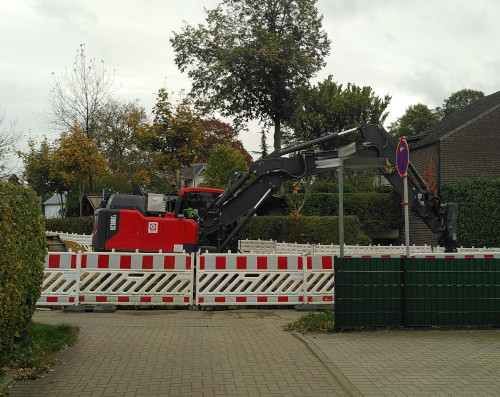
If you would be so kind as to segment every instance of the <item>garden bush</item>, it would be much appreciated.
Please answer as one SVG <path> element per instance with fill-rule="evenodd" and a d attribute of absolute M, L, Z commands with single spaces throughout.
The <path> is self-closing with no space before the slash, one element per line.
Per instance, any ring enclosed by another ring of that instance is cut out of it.
<path fill-rule="evenodd" d="M 88 216 L 84 217 L 71 217 L 59 219 L 46 219 L 46 230 L 50 231 L 67 233 L 86 234 L 88 235 L 92 233 L 93 229 L 94 216 Z"/>
<path fill-rule="evenodd" d="M 500 179 L 494 180 L 481 177 L 466 180 L 462 180 L 453 185 L 444 185 L 442 188 L 442 194 L 443 202 L 455 202 L 458 206 L 458 242 L 460 246 L 469 247 L 500 247 L 500 235 L 499 231 L 500 217 Z"/>
<path fill-rule="evenodd" d="M 31 321 L 37 301 L 40 297 L 46 251 L 44 220 L 38 209 L 38 199 L 33 191 L 22 186 L 8 183 L 0 182 L 0 227 L 2 231 L 0 237 L 0 367 L 3 365 L 15 348 L 17 342 L 25 336 Z"/>
<path fill-rule="evenodd" d="M 398 229 L 401 222 L 403 222 L 401 206 L 401 199 L 396 192 L 386 193 L 344 193 L 344 215 L 349 216 L 349 215 L 358 217 L 361 224 L 361 228 L 364 233 L 369 236 L 373 236 L 387 231 L 391 229 Z M 338 193 L 317 193 L 309 195 L 300 213 L 306 216 L 338 216 L 338 204 L 339 200 Z M 294 209 L 288 206 L 285 212 L 288 214 Z"/>
<path fill-rule="evenodd" d="M 315 216 L 308 217 L 300 216 L 264 216 L 254 217 L 242 232 L 241 239 L 251 239 L 274 240 L 279 242 L 321 244 L 339 244 L 339 228 L 338 217 L 329 216 L 325 217 Z M 344 240 L 346 244 L 352 244 L 369 245 L 372 241 L 366 236 L 361 231 L 359 219 L 353 216 L 344 217 Z"/>

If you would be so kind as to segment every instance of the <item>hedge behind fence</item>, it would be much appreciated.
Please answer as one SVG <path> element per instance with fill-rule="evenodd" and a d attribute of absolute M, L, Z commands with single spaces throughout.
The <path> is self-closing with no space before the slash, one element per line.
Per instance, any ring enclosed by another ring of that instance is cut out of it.
<path fill-rule="evenodd" d="M 339 244 L 339 228 L 338 217 L 328 216 L 323 217 L 317 216 L 306 217 L 302 216 L 261 216 L 253 218 L 241 234 L 241 239 L 251 239 L 274 240 L 279 242 L 321 244 Z M 348 216 L 344 218 L 344 240 L 346 244 L 353 244 L 368 245 L 372 241 L 362 233 L 360 227 L 361 225 L 358 217 Z"/>
<path fill-rule="evenodd" d="M 500 247 L 500 179 L 492 180 L 483 177 L 458 181 L 454 186 L 448 185 L 444 185 L 442 189 L 443 202 L 455 202 L 458 206 L 458 237 L 459 245 L 466 247 Z"/>
<path fill-rule="evenodd" d="M 43 216 L 38 212 L 38 201 L 34 192 L 22 186 L 0 182 L 0 312 L 0 366 L 4 364 L 15 347 L 16 341 L 24 336 L 27 330 L 34 312 L 36 303 L 40 295 L 46 251 L 45 233 Z"/>
<path fill-rule="evenodd" d="M 59 219 L 46 219 L 46 229 L 50 231 L 68 233 L 87 234 L 88 235 L 92 233 L 93 229 L 94 216 L 88 216 L 84 217 L 71 217 Z"/>
<path fill-rule="evenodd" d="M 401 197 L 396 193 L 377 193 L 345 193 L 343 202 L 344 204 L 344 215 L 350 215 L 358 217 L 361 225 L 361 229 L 369 236 L 385 232 L 391 229 L 398 229 L 401 222 L 403 222 L 401 206 Z M 338 216 L 338 209 L 339 197 L 337 193 L 316 193 L 309 195 L 300 214 L 308 216 Z M 287 213 L 291 211 L 291 207 L 287 207 Z"/>

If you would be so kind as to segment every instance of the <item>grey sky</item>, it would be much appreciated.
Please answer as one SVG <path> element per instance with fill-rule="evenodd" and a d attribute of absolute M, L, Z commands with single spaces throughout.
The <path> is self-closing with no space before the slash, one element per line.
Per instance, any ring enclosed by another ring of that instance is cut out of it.
<path fill-rule="evenodd" d="M 87 57 L 103 60 L 108 68 L 115 70 L 118 89 L 115 94 L 122 99 L 138 100 L 148 111 L 152 108 L 157 90 L 164 87 L 171 93 L 190 89 L 189 79 L 177 70 L 173 60 L 174 54 L 169 41 L 173 31 L 179 31 L 183 20 L 191 24 L 204 23 L 204 8 L 216 8 L 217 0 L 0 0 L 0 110 L 5 110 L 8 121 L 17 120 L 17 129 L 25 133 L 24 143 L 30 135 L 35 138 L 45 134 L 52 139 L 58 137 L 58 133 L 45 130 L 35 115 L 42 113 L 48 95 L 51 72 L 59 74 L 72 64 L 80 44 L 85 43 Z M 316 80 L 322 80 L 331 74 L 337 82 L 371 86 L 381 96 L 387 93 L 392 95 L 388 123 L 400 117 L 409 105 L 423 103 L 431 107 L 439 106 L 451 93 L 464 88 L 481 90 L 487 95 L 500 90 L 500 2 L 495 0 L 318 0 L 318 9 L 324 17 L 323 25 L 332 42 L 331 54 Z M 260 138 L 258 125 L 250 124 L 250 131 L 240 137 L 248 151 L 258 150 Z"/>

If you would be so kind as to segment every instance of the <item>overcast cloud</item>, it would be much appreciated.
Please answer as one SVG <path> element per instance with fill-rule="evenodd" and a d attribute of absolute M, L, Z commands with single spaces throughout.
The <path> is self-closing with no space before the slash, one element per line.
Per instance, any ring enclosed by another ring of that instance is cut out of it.
<path fill-rule="evenodd" d="M 0 0 L 0 111 L 5 110 L 8 121 L 17 120 L 17 129 L 25 134 L 23 144 L 29 136 L 36 138 L 46 134 L 52 139 L 59 134 L 44 129 L 36 116 L 42 113 L 49 89 L 51 73 L 59 74 L 72 64 L 80 44 L 85 43 L 87 57 L 101 60 L 116 73 L 117 96 L 129 100 L 138 99 L 148 111 L 152 108 L 157 90 L 163 87 L 174 93 L 190 89 L 190 82 L 174 65 L 174 54 L 169 41 L 173 31 L 179 31 L 184 20 L 193 25 L 205 22 L 203 8 L 211 9 L 217 7 L 217 0 Z M 400 117 L 409 105 L 423 103 L 432 108 L 440 105 L 451 93 L 464 88 L 480 90 L 487 95 L 500 90 L 500 2 L 495 0 L 318 0 L 318 9 L 324 17 L 323 26 L 332 42 L 331 51 L 327 64 L 315 80 L 322 80 L 331 74 L 338 83 L 352 82 L 358 85 L 370 85 L 380 96 L 392 94 L 388 123 Z M 251 125 L 250 131 L 240 137 L 248 151 L 258 150 L 260 138 L 258 125 Z"/>

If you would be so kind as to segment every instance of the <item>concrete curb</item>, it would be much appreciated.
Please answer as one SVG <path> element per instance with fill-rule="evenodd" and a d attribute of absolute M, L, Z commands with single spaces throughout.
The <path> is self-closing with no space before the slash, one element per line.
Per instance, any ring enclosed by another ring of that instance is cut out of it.
<path fill-rule="evenodd" d="M 16 374 L 15 372 L 11 372 L 6 374 L 5 374 L 0 385 L 0 396 L 4 396 L 4 393 L 8 393 L 8 389 L 10 385 L 11 386 L 15 379 Z"/>
<path fill-rule="evenodd" d="M 349 395 L 355 397 L 359 397 L 363 395 L 359 391 L 340 370 L 326 354 L 322 352 L 315 342 L 309 337 L 303 334 L 292 332 L 290 333 L 304 343 L 321 362 L 344 389 Z"/>

